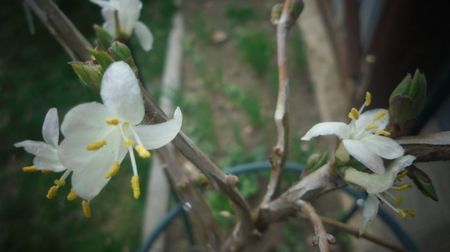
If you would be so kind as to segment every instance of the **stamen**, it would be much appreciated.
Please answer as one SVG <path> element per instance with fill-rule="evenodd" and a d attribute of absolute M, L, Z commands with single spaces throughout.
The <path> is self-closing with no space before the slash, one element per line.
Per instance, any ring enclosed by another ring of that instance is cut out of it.
<path fill-rule="evenodd" d="M 407 215 L 407 214 L 403 209 L 397 208 L 396 209 L 397 211 L 396 212 L 402 217 L 400 218 L 406 219 Z"/>
<path fill-rule="evenodd" d="M 414 218 L 416 214 L 415 213 L 412 209 L 408 208 L 404 209 L 404 212 L 409 215 L 413 218 Z"/>
<path fill-rule="evenodd" d="M 357 120 L 358 119 L 360 114 L 356 108 L 352 108 L 348 115 L 349 118 L 353 120 Z"/>
<path fill-rule="evenodd" d="M 68 195 L 67 194 L 67 199 L 68 201 L 72 201 L 76 199 L 77 198 L 77 194 L 75 193 L 74 189 L 71 189 Z"/>
<path fill-rule="evenodd" d="M 385 111 L 381 111 L 377 113 L 373 118 L 374 121 L 378 120 L 382 118 L 386 115 L 386 112 Z"/>
<path fill-rule="evenodd" d="M 61 179 L 63 178 L 55 180 L 54 179 L 54 184 L 58 186 L 59 187 L 61 187 L 65 185 L 66 183 L 65 179 Z"/>
<path fill-rule="evenodd" d="M 140 188 L 139 177 L 135 175 L 136 176 L 132 176 L 131 183 L 133 194 L 134 198 L 137 199 L 140 197 Z"/>
<path fill-rule="evenodd" d="M 53 199 L 56 196 L 59 186 L 55 185 L 53 186 L 51 186 L 48 191 L 46 196 L 48 200 L 49 199 Z"/>
<path fill-rule="evenodd" d="M 109 179 L 110 178 L 116 175 L 118 172 L 120 168 L 120 164 L 119 161 L 116 160 L 109 171 L 105 174 L 105 177 Z"/>
<path fill-rule="evenodd" d="M 370 105 L 372 100 L 372 96 L 370 92 L 366 92 L 365 101 L 364 105 L 367 106 L 369 106 Z"/>
<path fill-rule="evenodd" d="M 150 158 L 151 154 L 144 146 L 140 145 L 139 145 L 135 147 L 135 149 L 140 157 L 146 159 Z"/>
<path fill-rule="evenodd" d="M 38 171 L 38 170 L 36 166 L 32 165 L 33 166 L 26 166 L 22 168 L 22 171 L 28 173 L 34 172 Z"/>
<path fill-rule="evenodd" d="M 403 203 L 404 199 L 403 197 L 397 196 L 392 195 L 390 192 L 386 191 L 383 193 L 385 194 L 391 198 L 394 202 L 392 203 L 396 206 L 400 206 Z"/>
<path fill-rule="evenodd" d="M 99 140 L 101 141 L 94 142 L 87 145 L 86 144 L 86 149 L 90 151 L 94 151 L 99 149 L 103 147 L 103 146 L 107 144 L 106 140 Z"/>
<path fill-rule="evenodd" d="M 405 170 L 401 172 L 398 174 L 397 173 L 396 179 L 401 179 L 405 177 L 405 175 L 406 177 L 408 172 Z"/>
<path fill-rule="evenodd" d="M 403 184 L 392 186 L 392 189 L 396 191 L 400 191 L 408 189 L 412 187 L 412 185 L 408 183 L 404 183 L 406 184 Z"/>
<path fill-rule="evenodd" d="M 388 131 L 384 130 L 378 130 L 377 132 L 376 130 L 376 135 L 386 136 L 387 137 L 391 135 L 392 134 Z"/>
<path fill-rule="evenodd" d="M 374 124 L 371 124 L 367 125 L 365 129 L 368 130 L 377 129 L 378 127 L 378 126 Z"/>
<path fill-rule="evenodd" d="M 119 122 L 119 119 L 115 118 L 109 118 L 111 119 L 107 119 L 106 122 L 107 124 L 115 126 L 119 124 L 120 120 Z"/>
<path fill-rule="evenodd" d="M 135 144 L 133 140 L 129 139 L 125 139 L 127 140 L 124 140 L 124 146 L 127 147 L 133 146 Z"/>
<path fill-rule="evenodd" d="M 88 201 L 84 200 L 82 202 L 82 208 L 83 214 L 86 218 L 90 218 L 92 214 L 92 212 Z"/>
<path fill-rule="evenodd" d="M 399 213 L 399 208 L 394 207 L 392 204 L 383 197 L 381 195 L 377 194 L 377 196 L 382 202 L 386 204 L 386 206 L 387 206 L 393 210 L 397 213 Z"/>

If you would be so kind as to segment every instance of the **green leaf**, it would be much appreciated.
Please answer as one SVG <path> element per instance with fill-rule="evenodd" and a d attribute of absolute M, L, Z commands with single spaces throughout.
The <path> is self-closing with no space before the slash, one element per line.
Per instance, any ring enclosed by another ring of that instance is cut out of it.
<path fill-rule="evenodd" d="M 408 171 L 407 175 L 411 178 L 419 190 L 426 196 L 434 200 L 434 201 L 438 201 L 438 197 L 431 180 L 430 178 L 425 172 L 414 166 L 411 166 L 408 170 Z"/>
<path fill-rule="evenodd" d="M 73 69 L 82 82 L 86 85 L 92 87 L 96 89 L 99 89 L 101 84 L 101 80 L 103 75 L 102 71 L 101 66 L 88 63 L 76 62 L 72 62 L 74 63 L 70 63 Z"/>
<path fill-rule="evenodd" d="M 111 45 L 113 41 L 113 39 L 111 35 L 104 29 L 101 27 L 97 25 L 94 25 L 94 29 L 96 34 L 97 42 L 97 46 L 101 49 L 105 50 L 109 48 Z"/>

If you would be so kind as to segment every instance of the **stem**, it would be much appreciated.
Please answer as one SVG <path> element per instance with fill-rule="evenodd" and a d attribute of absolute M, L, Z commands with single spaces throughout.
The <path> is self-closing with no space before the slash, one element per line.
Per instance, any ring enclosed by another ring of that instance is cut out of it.
<path fill-rule="evenodd" d="M 302 212 L 304 212 L 306 217 L 309 219 L 314 229 L 315 234 L 317 243 L 320 251 L 323 252 L 328 252 L 330 251 L 328 239 L 328 234 L 325 229 L 323 225 L 322 221 L 320 217 L 317 213 L 312 205 L 302 200 L 299 200 L 298 203 L 301 208 Z"/>

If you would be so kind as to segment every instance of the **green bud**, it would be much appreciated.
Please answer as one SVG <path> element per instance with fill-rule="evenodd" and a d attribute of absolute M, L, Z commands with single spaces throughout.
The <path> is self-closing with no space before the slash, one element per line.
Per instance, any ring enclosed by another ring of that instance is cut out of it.
<path fill-rule="evenodd" d="M 101 66 L 87 63 L 77 62 L 73 62 L 75 63 L 70 63 L 73 69 L 79 78 L 85 85 L 99 89 L 101 84 L 102 75 Z"/>
<path fill-rule="evenodd" d="M 104 72 L 109 66 L 111 64 L 115 61 L 114 60 L 106 51 L 94 50 L 89 50 L 89 52 L 95 59 L 96 63 L 98 63 L 102 68 L 102 72 Z"/>
<path fill-rule="evenodd" d="M 427 83 L 424 74 L 418 71 L 417 69 L 413 77 L 409 74 L 402 80 L 392 93 L 389 100 L 390 104 L 389 108 L 391 121 L 392 131 L 398 133 L 396 134 L 403 132 L 414 123 L 424 106 L 426 94 Z"/>
<path fill-rule="evenodd" d="M 292 25 L 296 22 L 304 8 L 304 4 L 303 0 L 292 0 L 294 1 L 290 1 L 290 6 L 288 6 L 289 17 L 289 21 L 290 25 Z"/>
<path fill-rule="evenodd" d="M 271 21 L 273 24 L 277 24 L 279 19 L 281 16 L 283 8 L 283 4 L 279 3 L 273 6 L 271 12 Z"/>
<path fill-rule="evenodd" d="M 111 55 L 115 61 L 121 61 L 130 62 L 130 59 L 132 62 L 132 55 L 130 49 L 124 44 L 120 42 L 116 41 L 114 42 L 113 42 L 109 50 L 111 53 Z"/>
<path fill-rule="evenodd" d="M 434 201 L 438 201 L 438 198 L 435 190 L 431 180 L 427 174 L 421 170 L 414 166 L 408 167 L 408 171 L 407 175 L 412 179 L 414 183 L 421 192 L 426 196 L 434 200 Z"/>
<path fill-rule="evenodd" d="M 94 25 L 94 29 L 96 34 L 98 48 L 105 50 L 109 48 L 111 45 L 113 41 L 113 39 L 111 35 L 104 29 L 101 27 L 97 25 Z"/>

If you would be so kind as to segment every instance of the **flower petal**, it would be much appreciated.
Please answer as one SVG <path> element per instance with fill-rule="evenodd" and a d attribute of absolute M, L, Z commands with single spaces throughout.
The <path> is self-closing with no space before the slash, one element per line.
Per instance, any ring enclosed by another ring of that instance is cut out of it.
<path fill-rule="evenodd" d="M 152 49 L 153 43 L 153 36 L 151 32 L 147 26 L 141 22 L 137 21 L 134 27 L 135 36 L 136 35 L 142 48 L 146 51 L 148 51 Z"/>
<path fill-rule="evenodd" d="M 156 149 L 161 147 L 167 144 L 174 139 L 179 132 L 181 128 L 182 122 L 182 115 L 181 110 L 177 107 L 174 114 L 174 118 L 165 122 L 159 124 L 149 125 L 140 125 L 135 128 L 136 132 L 141 139 L 145 148 L 150 149 Z"/>
<path fill-rule="evenodd" d="M 362 113 L 356 122 L 356 132 L 358 132 L 366 128 L 367 125 L 373 124 L 377 126 L 377 128 L 375 129 L 370 130 L 372 131 L 381 130 L 385 129 L 389 121 L 389 114 L 388 110 L 384 109 L 373 109 Z M 373 120 L 374 118 L 378 113 L 385 113 L 385 115 L 381 118 L 377 120 Z"/>
<path fill-rule="evenodd" d="M 365 137 L 360 140 L 364 143 L 365 143 L 369 150 L 373 152 L 379 156 L 385 159 L 394 159 L 400 157 L 404 154 L 404 150 L 400 144 L 399 144 L 394 140 L 390 138 L 382 136 L 374 135 L 369 135 Z"/>
<path fill-rule="evenodd" d="M 57 160 L 58 158 L 57 149 L 51 145 L 48 144 L 44 142 L 28 140 L 27 140 L 14 144 L 15 147 L 23 147 L 25 151 L 36 156 L 39 156 L 43 158 L 48 159 Z"/>
<path fill-rule="evenodd" d="M 118 2 L 117 9 L 119 13 L 119 18 L 121 31 L 127 34 L 127 35 L 131 35 L 136 23 L 139 18 L 142 6 L 142 2 L 139 0 L 123 0 Z"/>
<path fill-rule="evenodd" d="M 105 72 L 102 80 L 101 95 L 103 101 L 105 105 L 111 112 L 119 117 L 128 121 L 133 125 L 135 125 L 141 122 L 144 116 L 144 105 L 140 87 L 134 72 L 127 63 L 121 61 L 111 64 Z"/>
<path fill-rule="evenodd" d="M 347 138 L 349 137 L 350 133 L 350 128 L 347 124 L 340 122 L 322 122 L 324 123 L 319 123 L 313 126 L 301 139 L 302 140 L 308 141 L 312 138 L 323 135 L 335 135 L 342 139 Z"/>
<path fill-rule="evenodd" d="M 345 147 L 350 154 L 352 156 L 364 165 L 369 169 L 376 173 L 381 174 L 379 173 L 384 173 L 385 169 L 381 158 L 370 150 L 363 142 L 357 140 L 343 139 L 343 143 Z"/>
<path fill-rule="evenodd" d="M 33 161 L 33 163 L 39 171 L 40 170 L 46 170 L 54 172 L 60 172 L 66 170 L 66 169 L 61 163 L 59 160 L 60 159 L 50 159 L 39 156 L 36 156 Z M 57 155 L 56 158 L 58 158 Z"/>
<path fill-rule="evenodd" d="M 59 135 L 59 121 L 57 112 L 56 108 L 52 108 L 47 112 L 43 125 L 42 130 L 42 134 L 45 141 L 47 143 L 55 147 L 55 149 L 58 145 Z"/>
<path fill-rule="evenodd" d="M 369 195 L 367 199 L 365 201 L 363 210 L 362 215 L 363 219 L 362 224 L 359 231 L 359 235 L 362 235 L 366 230 L 368 225 L 376 216 L 378 212 L 379 206 L 379 201 L 375 195 Z"/>

